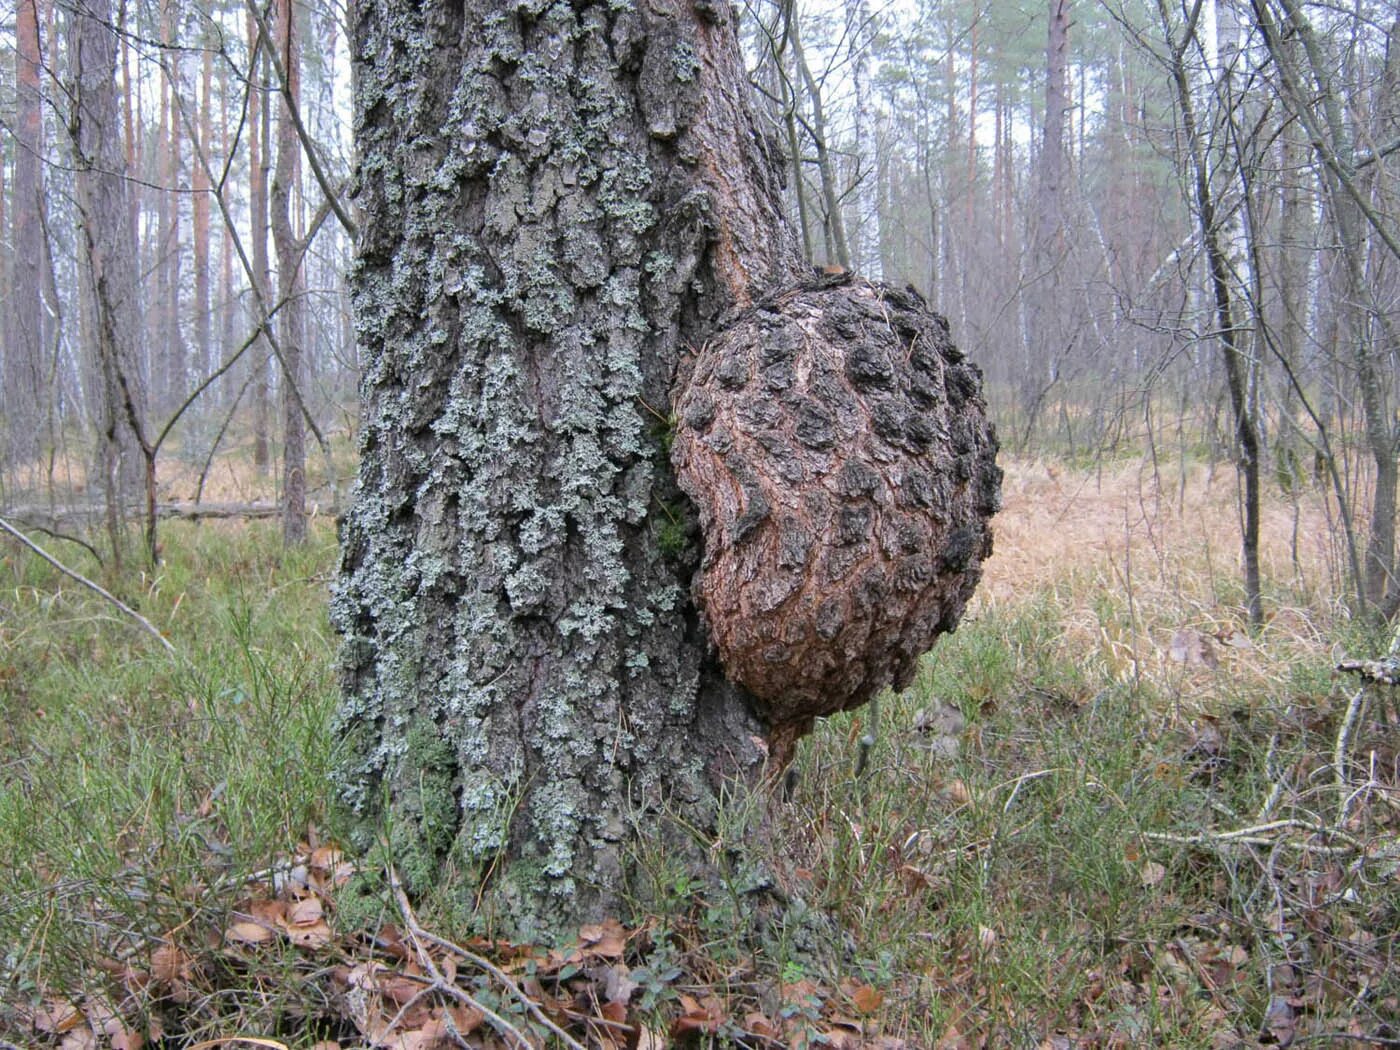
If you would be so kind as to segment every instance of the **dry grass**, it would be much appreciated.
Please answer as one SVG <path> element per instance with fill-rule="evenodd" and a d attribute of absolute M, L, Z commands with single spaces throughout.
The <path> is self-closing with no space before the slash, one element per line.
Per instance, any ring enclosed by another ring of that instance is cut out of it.
<path fill-rule="evenodd" d="M 1197 464 L 1154 471 L 1149 462 L 1113 464 L 1097 471 L 1075 472 L 1041 460 L 1005 460 L 1004 508 L 995 523 L 995 553 L 987 564 L 973 615 L 993 616 L 1020 608 L 1028 594 L 1048 593 L 1065 618 L 1063 648 L 1077 660 L 1092 659 L 1112 679 L 1157 685 L 1173 695 L 1206 702 L 1219 690 L 1214 661 L 1241 683 L 1259 686 L 1276 679 L 1300 658 L 1326 658 L 1343 609 L 1337 601 L 1339 552 L 1321 494 L 1310 489 L 1289 500 L 1275 491 L 1262 507 L 1260 560 L 1265 589 L 1266 624 L 1257 632 L 1248 631 L 1241 584 L 1240 521 L 1234 471 Z"/>

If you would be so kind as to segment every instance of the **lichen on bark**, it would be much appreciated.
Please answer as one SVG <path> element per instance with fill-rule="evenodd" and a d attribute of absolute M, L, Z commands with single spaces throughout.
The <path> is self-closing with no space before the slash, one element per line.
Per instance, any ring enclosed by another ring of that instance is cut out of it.
<path fill-rule="evenodd" d="M 361 482 L 345 523 L 342 576 L 332 606 L 343 641 L 340 728 L 348 747 L 340 782 L 368 837 L 386 827 L 411 889 L 426 890 L 444 871 L 491 873 L 483 895 L 517 935 L 534 936 L 618 909 L 632 840 L 664 809 L 703 824 L 712 818 L 716 786 L 725 775 L 752 776 L 762 761 L 762 721 L 715 667 L 686 593 L 697 552 L 656 542 L 679 498 L 652 413 L 665 407 L 681 353 L 734 298 L 711 264 L 717 205 L 704 158 L 737 144 L 756 178 L 742 187 L 750 214 L 777 217 L 771 164 L 746 105 L 732 26 L 649 4 L 467 2 L 464 7 L 372 0 L 356 9 L 358 199 L 365 216 L 351 283 L 364 370 Z M 740 218 L 726 236 L 765 246 L 746 260 L 754 278 L 776 278 L 791 265 L 790 243 L 743 232 Z"/>
<path fill-rule="evenodd" d="M 780 208 L 777 159 L 751 106 L 731 15 L 706 1 L 633 5 L 615 0 L 467 0 L 459 6 L 368 0 L 355 8 L 354 45 L 360 236 L 350 282 L 364 372 L 360 483 L 346 519 L 333 619 L 342 636 L 341 792 L 360 817 L 362 845 L 383 833 L 412 892 L 455 878 L 503 932 L 538 939 L 620 911 L 639 841 L 714 825 L 723 783 L 757 781 L 778 721 L 774 709 L 727 679 L 692 597 L 703 537 L 669 463 L 677 427 L 671 401 L 684 361 L 775 293 L 810 278 Z M 670 840 L 668 857 L 704 873 L 705 854 L 681 837 Z"/>

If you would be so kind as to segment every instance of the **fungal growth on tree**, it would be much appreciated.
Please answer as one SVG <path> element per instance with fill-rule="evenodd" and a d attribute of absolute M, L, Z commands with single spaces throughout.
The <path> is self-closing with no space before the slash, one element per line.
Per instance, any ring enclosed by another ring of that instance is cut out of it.
<path fill-rule="evenodd" d="M 860 705 L 886 687 L 903 688 L 938 635 L 955 628 L 991 551 L 990 517 L 998 510 L 1001 473 L 994 462 L 997 446 L 980 393 L 980 372 L 953 347 L 945 320 L 928 310 L 918 295 L 844 275 L 785 292 L 745 309 L 709 339 L 677 381 L 672 461 L 680 486 L 697 505 L 705 552 L 693 589 L 726 675 L 757 697 L 768 721 L 772 759 L 781 767 L 815 718 Z"/>

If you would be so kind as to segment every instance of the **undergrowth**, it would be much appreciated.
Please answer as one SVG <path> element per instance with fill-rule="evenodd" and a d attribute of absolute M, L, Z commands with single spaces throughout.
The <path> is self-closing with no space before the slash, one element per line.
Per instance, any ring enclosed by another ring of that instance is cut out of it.
<path fill-rule="evenodd" d="M 826 722 L 801 747 L 792 784 L 782 800 L 735 798 L 711 851 L 730 865 L 725 888 L 699 886 L 661 856 L 638 858 L 640 909 L 569 955 L 534 954 L 511 969 L 535 989 L 627 977 L 634 1018 L 700 1045 L 1226 1047 L 1400 1039 L 1400 865 L 1395 714 L 1381 695 L 1354 711 L 1355 683 L 1334 676 L 1335 648 L 1366 657 L 1385 651 L 1385 633 L 1345 619 L 1298 572 L 1273 574 L 1265 628 L 1247 629 L 1223 559 L 1172 540 L 1154 528 L 1099 553 L 989 584 L 959 631 L 941 642 L 906 692 Z M 120 590 L 183 654 L 176 660 L 92 595 L 18 548 L 5 548 L 0 606 L 0 1038 L 59 1043 L 54 1003 L 108 1003 L 137 1028 L 174 1046 L 244 1031 L 307 1047 L 322 1039 L 369 1040 L 345 1018 L 344 982 L 364 981 L 367 952 L 386 949 L 379 918 L 407 921 L 372 858 L 361 858 L 360 898 L 324 923 L 285 918 L 296 897 L 249 902 L 249 886 L 331 878 L 339 863 L 327 775 L 335 760 L 333 648 L 324 615 L 335 537 L 322 525 L 306 550 L 283 553 L 270 526 L 166 526 L 163 567 Z M 250 907 L 314 939 L 228 945 Z M 747 907 L 760 883 L 777 907 L 756 936 Z M 474 931 L 447 920 L 440 933 L 468 944 Z M 524 1029 L 530 1021 L 506 996 L 496 1005 Z M 55 550 L 81 569 L 81 550 Z M 434 921 L 454 911 L 423 902 Z"/>

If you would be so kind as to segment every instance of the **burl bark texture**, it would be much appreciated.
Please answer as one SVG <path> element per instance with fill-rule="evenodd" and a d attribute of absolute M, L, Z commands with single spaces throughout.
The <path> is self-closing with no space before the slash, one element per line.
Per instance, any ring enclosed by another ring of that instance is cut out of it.
<path fill-rule="evenodd" d="M 727 675 L 762 701 L 774 762 L 782 767 L 815 718 L 862 704 L 884 688 L 908 685 L 920 656 L 958 622 L 993 544 L 988 521 L 998 508 L 1001 473 L 994 462 L 997 446 L 980 394 L 980 373 L 952 346 L 945 323 L 914 294 L 848 277 L 782 293 L 744 312 L 706 343 L 676 391 L 677 428 L 671 456 L 680 485 L 698 508 L 706 550 L 694 592 Z"/>

